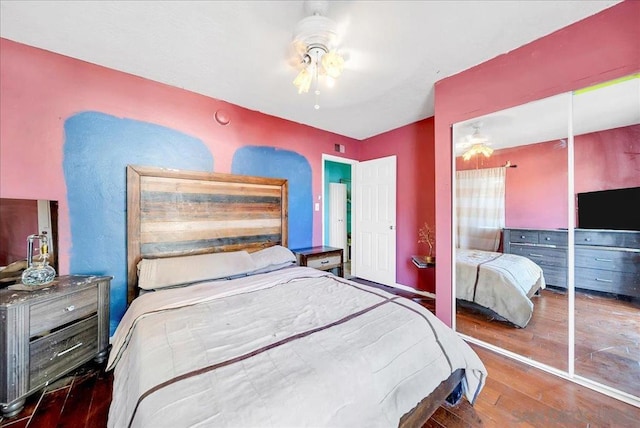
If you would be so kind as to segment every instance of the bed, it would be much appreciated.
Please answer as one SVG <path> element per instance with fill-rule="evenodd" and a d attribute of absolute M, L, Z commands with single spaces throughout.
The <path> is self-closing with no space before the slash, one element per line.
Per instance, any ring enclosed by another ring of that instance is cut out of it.
<path fill-rule="evenodd" d="M 545 288 L 545 282 L 542 269 L 530 259 L 518 255 L 470 249 L 456 249 L 456 295 L 457 299 L 476 304 L 489 309 L 516 326 L 523 328 L 527 326 L 533 314 L 534 305 L 531 299 L 539 290 Z"/>
<path fill-rule="evenodd" d="M 287 181 L 225 174 L 198 173 L 141 167 L 127 168 L 129 292 L 132 301 L 114 334 L 107 369 L 115 372 L 108 427 L 191 426 L 421 426 L 445 399 L 464 394 L 472 404 L 485 383 L 486 371 L 478 356 L 459 336 L 418 303 L 326 272 L 295 265 L 295 257 L 287 247 Z"/>

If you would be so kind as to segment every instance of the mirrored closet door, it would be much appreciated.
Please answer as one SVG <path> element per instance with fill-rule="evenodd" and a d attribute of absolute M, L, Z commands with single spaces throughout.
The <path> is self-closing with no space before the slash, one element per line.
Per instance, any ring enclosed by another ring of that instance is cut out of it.
<path fill-rule="evenodd" d="M 452 145 L 455 157 L 454 186 L 454 289 L 456 297 L 456 328 L 463 335 L 552 371 L 559 371 L 596 389 L 636 405 L 640 405 L 640 215 L 637 207 L 640 202 L 640 74 L 526 104 L 455 124 Z M 483 201 L 487 198 L 487 182 L 494 196 L 496 186 L 504 186 L 504 208 L 492 201 L 489 209 Z M 534 267 L 515 267 L 514 254 L 534 263 Z M 545 281 L 531 286 L 531 277 L 538 267 Z M 504 212 L 501 223 L 494 219 L 496 210 Z M 483 196 L 478 199 L 469 199 L 478 192 Z"/>
<path fill-rule="evenodd" d="M 455 228 L 456 258 L 456 325 L 459 332 L 490 344 L 563 371 L 568 369 L 567 229 L 568 223 L 567 171 L 568 167 L 567 149 L 571 95 L 562 94 L 456 124 L 453 129 L 456 164 Z M 490 239 L 477 239 L 478 234 L 490 234 Z M 486 198 L 495 191 L 495 199 Z"/>
<path fill-rule="evenodd" d="M 578 91 L 573 94 L 574 162 L 574 181 L 576 200 L 575 261 L 574 265 L 575 305 L 575 374 L 640 398 L 640 78 L 623 79 Z"/>

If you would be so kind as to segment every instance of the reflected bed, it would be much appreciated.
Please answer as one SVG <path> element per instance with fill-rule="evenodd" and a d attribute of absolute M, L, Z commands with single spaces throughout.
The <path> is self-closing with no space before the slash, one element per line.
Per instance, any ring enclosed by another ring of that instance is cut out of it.
<path fill-rule="evenodd" d="M 542 270 L 537 264 L 526 258 L 518 255 L 478 250 L 456 249 L 456 297 L 461 300 L 474 303 L 491 310 L 501 317 L 522 328 L 526 327 L 533 314 L 534 305 L 531 299 L 539 289 L 546 288 Z"/>

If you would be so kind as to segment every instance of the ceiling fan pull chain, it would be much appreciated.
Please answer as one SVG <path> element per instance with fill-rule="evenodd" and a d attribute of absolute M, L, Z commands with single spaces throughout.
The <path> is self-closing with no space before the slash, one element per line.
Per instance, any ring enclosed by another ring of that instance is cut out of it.
<path fill-rule="evenodd" d="M 314 109 L 319 110 L 320 106 L 318 101 L 320 92 L 319 87 L 319 53 L 320 52 L 316 51 L 315 73 L 315 102 Z"/>

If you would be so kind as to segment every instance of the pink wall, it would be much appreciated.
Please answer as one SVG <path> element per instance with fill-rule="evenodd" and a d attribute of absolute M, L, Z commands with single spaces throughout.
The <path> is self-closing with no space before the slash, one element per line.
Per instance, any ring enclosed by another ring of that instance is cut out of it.
<path fill-rule="evenodd" d="M 510 161 L 518 167 L 506 169 L 505 223 L 507 227 L 540 228 L 567 228 L 567 151 L 558 147 L 558 141 L 552 141 L 493 151 L 493 156 L 483 161 L 482 168 L 501 166 Z M 575 136 L 574 177 L 575 193 L 640 186 L 640 125 L 626 127 Z M 466 162 L 459 156 L 456 160 L 456 170 L 472 169 L 476 167 L 473 160 Z"/>
<path fill-rule="evenodd" d="M 435 87 L 435 159 L 436 231 L 438 267 L 436 271 L 437 316 L 450 325 L 452 318 L 451 271 L 451 217 L 451 182 L 452 164 L 450 126 L 454 123 L 556 94 L 581 88 L 634 73 L 640 71 L 640 26 L 637 21 L 640 14 L 640 1 L 625 1 L 589 18 L 571 25 L 522 47 L 458 74 L 439 81 Z"/>
<path fill-rule="evenodd" d="M 396 257 L 397 265 L 396 282 L 425 291 L 435 292 L 435 269 L 417 269 L 410 260 L 413 254 L 426 254 L 427 248 L 422 244 L 417 244 L 419 228 L 426 222 L 433 227 L 435 219 L 435 205 L 433 189 L 434 171 L 433 145 L 434 141 L 434 118 L 429 118 L 365 140 L 361 148 L 361 161 L 393 155 L 397 155 L 397 217 L 396 221 L 397 235 Z"/>
<path fill-rule="evenodd" d="M 271 146 L 295 151 L 308 159 L 312 169 L 312 189 L 314 200 L 321 194 L 321 153 L 335 154 L 334 143 L 345 144 L 346 152 L 343 156 L 358 160 L 393 154 L 398 156 L 399 183 L 398 216 L 398 283 L 434 292 L 434 269 L 419 271 L 408 261 L 411 254 L 425 252 L 417 244 L 417 229 L 425 220 L 434 225 L 434 195 L 428 183 L 433 183 L 433 118 L 361 142 L 249 110 L 218 100 L 4 39 L 0 39 L 0 151 L 0 198 L 49 199 L 59 201 L 59 273 L 69 273 L 69 250 L 73 244 L 70 229 L 69 211 L 62 165 L 65 119 L 84 111 L 96 111 L 176 129 L 205 143 L 215 158 L 214 169 L 219 172 L 230 172 L 233 153 L 243 145 Z M 313 211 L 313 244 L 321 244 L 321 212 Z M 225 111 L 231 121 L 228 126 L 221 126 L 213 119 L 217 110 Z"/>
<path fill-rule="evenodd" d="M 591 191 L 596 191 L 640 186 L 640 125 L 625 127 L 582 135 L 575 138 L 575 189 L 576 193 Z"/>
<path fill-rule="evenodd" d="M 69 273 L 69 252 L 71 241 L 67 198 L 62 165 L 63 160 L 64 122 L 69 117 L 82 111 L 96 111 L 155 124 L 178 130 L 201 140 L 209 148 L 215 159 L 215 172 L 230 172 L 232 157 L 237 148 L 247 145 L 268 146 L 292 150 L 307 158 L 312 168 L 312 190 L 314 197 L 321 194 L 321 181 L 322 153 L 340 154 L 334 152 L 334 144 L 343 144 L 347 148 L 344 156 L 355 159 L 359 157 L 359 141 L 270 116 L 180 89 L 17 43 L 6 39 L 0 39 L 0 173 L 0 198 L 48 199 L 59 201 L 60 274 Z M 313 212 L 313 243 L 321 244 L 321 212 Z M 226 126 L 220 126 L 214 119 L 214 112 L 223 109 L 232 121 Z"/>
<path fill-rule="evenodd" d="M 487 168 L 500 166 L 509 161 L 518 168 L 506 168 L 505 195 L 505 226 L 510 227 L 541 228 L 567 228 L 567 149 L 553 149 L 558 141 L 552 141 L 493 151 L 493 155 L 485 161 L 483 167 Z M 466 162 L 459 157 L 456 161 L 458 170 L 471 169 L 468 164 L 474 160 Z"/>

